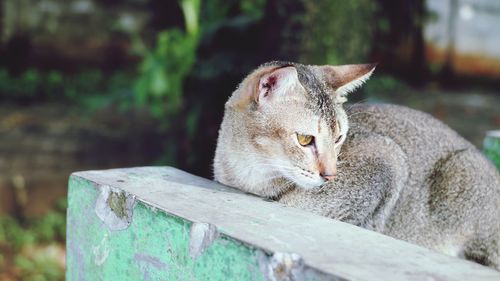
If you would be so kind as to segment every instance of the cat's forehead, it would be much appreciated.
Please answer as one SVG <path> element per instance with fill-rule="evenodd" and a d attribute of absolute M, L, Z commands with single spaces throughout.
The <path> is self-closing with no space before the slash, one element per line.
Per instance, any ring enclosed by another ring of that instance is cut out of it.
<path fill-rule="evenodd" d="M 320 73 L 314 71 L 310 66 L 297 63 L 276 61 L 278 62 L 272 62 L 272 64 L 283 67 L 288 66 L 293 66 L 297 71 L 298 81 L 305 90 L 306 104 L 304 104 L 316 114 L 323 116 L 331 116 L 334 112 L 334 107 L 331 95 L 332 90 L 326 83 Z"/>
<path fill-rule="evenodd" d="M 275 108 L 274 113 L 271 117 L 275 122 L 276 126 L 285 128 L 289 130 L 306 134 L 315 134 L 322 129 L 317 128 L 321 128 L 332 127 L 336 121 L 333 113 L 326 115 L 319 112 L 307 106 L 306 102 L 291 102 L 287 103 L 283 103 L 279 108 Z"/>
<path fill-rule="evenodd" d="M 324 117 L 334 115 L 334 109 L 333 102 L 331 98 L 330 89 L 326 85 L 322 78 L 317 75 L 312 71 L 310 67 L 303 65 L 299 64 L 294 67 L 298 70 L 297 71 L 299 82 L 306 91 L 307 103 L 306 105 L 313 111 L 317 114 Z"/>

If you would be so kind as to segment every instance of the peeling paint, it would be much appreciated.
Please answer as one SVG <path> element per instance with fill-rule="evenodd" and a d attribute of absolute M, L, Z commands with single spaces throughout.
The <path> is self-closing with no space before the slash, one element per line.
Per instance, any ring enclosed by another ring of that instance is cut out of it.
<path fill-rule="evenodd" d="M 107 240 L 108 235 L 105 235 L 101 241 L 99 245 L 93 247 L 94 261 L 97 266 L 100 266 L 105 262 L 109 255 L 110 251 L 109 246 Z"/>
<path fill-rule="evenodd" d="M 194 260 L 203 253 L 204 250 L 212 244 L 214 240 L 218 237 L 218 232 L 215 226 L 210 224 L 204 223 L 193 223 L 190 230 L 189 253 L 191 258 Z"/>
<path fill-rule="evenodd" d="M 108 204 L 109 192 L 119 193 L 119 189 L 106 187 L 106 185 L 97 185 L 93 182 L 76 177 L 71 177 L 68 196 L 69 206 L 68 210 L 67 265 L 66 277 L 68 281 L 98 280 L 169 280 L 200 280 L 223 281 L 229 280 L 254 281 L 264 280 L 255 254 L 258 250 L 219 233 L 213 225 L 193 222 L 171 215 L 139 200 L 134 205 L 127 199 L 126 215 L 130 217 L 128 227 L 120 231 L 112 231 L 108 219 L 101 219 L 102 210 L 111 213 L 117 220 L 118 217 Z M 102 206 L 108 206 L 107 210 Z"/>
<path fill-rule="evenodd" d="M 135 196 L 127 194 L 119 190 L 114 190 L 109 186 L 104 185 L 100 187 L 100 193 L 96 200 L 95 207 L 95 212 L 100 219 L 109 227 L 109 229 L 114 231 L 126 229 L 131 224 L 133 215 L 133 209 L 135 205 Z"/>

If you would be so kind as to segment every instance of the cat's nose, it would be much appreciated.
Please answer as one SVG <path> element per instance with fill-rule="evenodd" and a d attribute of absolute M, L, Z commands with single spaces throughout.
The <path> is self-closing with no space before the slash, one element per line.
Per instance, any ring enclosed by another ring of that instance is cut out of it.
<path fill-rule="evenodd" d="M 323 172 L 319 174 L 321 175 L 320 176 L 326 180 L 329 181 L 333 180 L 336 176 L 336 174 L 334 173 L 328 173 Z"/>
<path fill-rule="evenodd" d="M 331 181 L 332 180 L 336 177 L 337 173 L 337 171 L 336 166 L 334 162 L 327 158 L 323 158 L 319 163 L 319 175 L 324 179 L 327 181 Z"/>

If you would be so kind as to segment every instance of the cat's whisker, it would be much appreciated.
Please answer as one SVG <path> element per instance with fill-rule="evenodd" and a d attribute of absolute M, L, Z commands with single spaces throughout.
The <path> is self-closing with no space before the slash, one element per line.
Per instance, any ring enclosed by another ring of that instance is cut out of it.
<path fill-rule="evenodd" d="M 254 161 L 267 162 L 271 161 L 274 162 L 278 162 L 282 164 L 289 164 L 288 162 L 280 159 L 275 159 L 269 160 L 269 158 L 266 158 L 258 154 L 250 152 L 234 152 L 231 154 L 236 155 L 248 157 L 252 157 Z"/>
<path fill-rule="evenodd" d="M 349 104 L 347 108 L 346 107 L 346 111 L 347 111 L 351 110 L 354 106 L 364 103 L 369 100 L 367 99 L 369 98 L 364 98 L 366 99 L 363 99 L 353 104 Z"/>
<path fill-rule="evenodd" d="M 274 164 L 262 163 L 256 163 L 256 164 L 248 166 L 247 168 L 249 169 L 266 167 L 267 168 L 274 168 L 278 171 L 283 171 L 292 172 L 292 168 L 289 166 L 283 166 Z"/>
<path fill-rule="evenodd" d="M 285 161 L 276 159 L 273 159 L 272 162 L 269 162 L 269 160 L 265 158 L 255 155 L 254 156 L 254 160 L 258 163 L 253 166 L 270 166 L 274 167 L 285 168 L 290 169 L 291 168 L 289 163 Z"/>

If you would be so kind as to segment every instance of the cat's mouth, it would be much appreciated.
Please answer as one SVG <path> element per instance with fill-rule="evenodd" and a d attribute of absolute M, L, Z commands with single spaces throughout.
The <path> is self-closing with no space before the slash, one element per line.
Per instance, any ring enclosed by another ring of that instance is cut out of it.
<path fill-rule="evenodd" d="M 297 187 L 305 189 L 311 189 L 318 188 L 325 183 L 325 179 L 318 175 L 320 174 L 315 174 L 309 171 L 304 170 L 299 168 L 298 170 L 293 172 L 292 174 L 288 175 L 285 172 L 285 177 L 295 183 Z"/>

